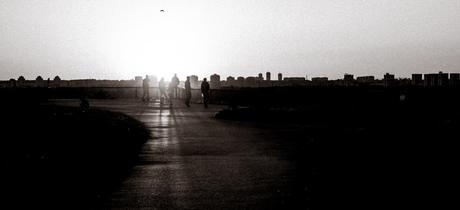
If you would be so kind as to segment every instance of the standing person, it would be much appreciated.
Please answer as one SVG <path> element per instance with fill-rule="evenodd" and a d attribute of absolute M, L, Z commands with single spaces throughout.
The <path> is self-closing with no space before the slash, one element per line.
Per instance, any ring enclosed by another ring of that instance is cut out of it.
<path fill-rule="evenodd" d="M 170 87 L 174 88 L 172 89 L 173 97 L 176 98 L 177 98 L 177 92 L 178 88 L 177 88 L 180 82 L 177 76 L 177 74 L 174 74 L 174 75 L 171 80 L 170 85 Z"/>
<path fill-rule="evenodd" d="M 190 78 L 191 77 L 187 76 L 187 80 L 185 82 L 185 103 L 187 107 L 190 107 L 191 95 L 191 89 Z"/>
<path fill-rule="evenodd" d="M 165 98 L 169 98 L 168 97 L 166 93 L 166 88 L 164 80 L 164 78 L 160 78 L 162 79 L 159 82 L 159 86 L 160 96 L 159 94 L 160 100 L 160 104 L 163 104 Z"/>
<path fill-rule="evenodd" d="M 175 87 L 173 83 L 171 81 L 168 86 L 169 101 L 169 105 L 172 107 L 173 105 L 172 100 L 174 97 Z"/>
<path fill-rule="evenodd" d="M 201 90 L 203 97 L 203 103 L 205 108 L 209 107 L 208 106 L 208 103 L 210 95 L 210 88 L 209 83 L 208 83 L 206 78 L 204 78 L 202 83 L 201 84 Z"/>
<path fill-rule="evenodd" d="M 145 79 L 143 81 L 143 94 L 142 101 L 149 101 L 150 99 L 149 91 L 149 87 L 150 79 L 149 80 L 148 75 L 146 75 Z"/>

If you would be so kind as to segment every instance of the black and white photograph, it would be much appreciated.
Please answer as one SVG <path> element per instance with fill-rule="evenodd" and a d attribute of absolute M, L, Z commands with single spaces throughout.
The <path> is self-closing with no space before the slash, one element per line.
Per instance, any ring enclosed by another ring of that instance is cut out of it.
<path fill-rule="evenodd" d="M 422 209 L 458 209 L 460 131 L 460 0 L 72 0 L 0 0 L 0 209 L 68 209 L 217 210 Z"/>

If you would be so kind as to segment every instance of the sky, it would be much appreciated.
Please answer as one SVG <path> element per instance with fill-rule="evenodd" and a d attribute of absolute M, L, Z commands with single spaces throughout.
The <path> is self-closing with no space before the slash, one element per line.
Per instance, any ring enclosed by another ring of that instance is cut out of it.
<path fill-rule="evenodd" d="M 73 1 L 51 0 L 0 0 L 0 81 L 23 76 L 27 79 L 34 79 L 40 74 L 44 79 L 58 75 L 63 79 L 131 79 L 138 75 L 153 75 L 169 78 L 176 72 L 182 80 L 188 75 L 197 75 L 201 78 L 216 73 L 224 79 L 228 76 L 252 76 L 269 71 L 274 75 L 280 72 L 285 76 L 295 76 L 306 77 L 325 76 L 335 79 L 340 78 L 347 72 L 356 76 L 373 75 L 380 79 L 386 72 L 393 73 L 398 77 L 410 77 L 411 73 L 446 72 L 460 72 L 460 0 L 230 0 L 85 0 Z"/>

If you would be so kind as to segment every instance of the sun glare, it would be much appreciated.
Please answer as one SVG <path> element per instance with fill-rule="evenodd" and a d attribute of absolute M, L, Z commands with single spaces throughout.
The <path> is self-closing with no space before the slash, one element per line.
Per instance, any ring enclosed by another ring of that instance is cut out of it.
<path fill-rule="evenodd" d="M 167 12 L 159 12 L 149 19 L 140 20 L 126 20 L 116 25 L 110 34 L 109 49 L 112 61 L 120 76 L 126 78 L 131 78 L 136 75 L 153 75 L 167 79 L 171 78 L 174 73 L 184 77 L 198 71 L 198 67 L 202 66 L 203 55 L 197 45 L 199 37 L 198 31 L 194 30 L 193 23 L 189 21 L 185 18 L 167 14 Z"/>

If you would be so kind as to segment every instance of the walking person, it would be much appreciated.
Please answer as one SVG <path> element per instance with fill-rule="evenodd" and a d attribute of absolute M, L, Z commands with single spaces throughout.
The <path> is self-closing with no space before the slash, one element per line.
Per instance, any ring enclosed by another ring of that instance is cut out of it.
<path fill-rule="evenodd" d="M 185 105 L 188 107 L 190 107 L 191 95 L 191 89 L 190 78 L 191 77 L 187 76 L 187 80 L 185 82 Z"/>
<path fill-rule="evenodd" d="M 165 99 L 169 98 L 168 97 L 166 93 L 166 88 L 164 80 L 164 78 L 160 78 L 162 79 L 159 82 L 159 89 L 160 93 L 159 96 L 160 100 L 160 104 L 163 104 Z"/>
<path fill-rule="evenodd" d="M 210 87 L 209 83 L 208 83 L 206 78 L 204 78 L 202 83 L 201 84 L 201 90 L 203 97 L 203 103 L 205 108 L 209 107 L 208 106 L 209 99 L 210 95 Z"/>
<path fill-rule="evenodd" d="M 172 103 L 174 97 L 175 87 L 171 81 L 168 86 L 169 103 L 170 107 L 174 106 L 173 105 L 173 101 Z"/>
<path fill-rule="evenodd" d="M 171 98 L 177 98 L 178 86 L 180 82 L 177 76 L 177 74 L 174 74 L 174 75 L 171 80 L 170 85 L 170 86 L 172 89 L 172 93 L 173 97 Z"/>
<path fill-rule="evenodd" d="M 143 81 L 143 94 L 142 101 L 149 101 L 150 99 L 149 91 L 149 87 L 150 79 L 149 80 L 148 75 L 146 75 L 145 79 Z"/>

